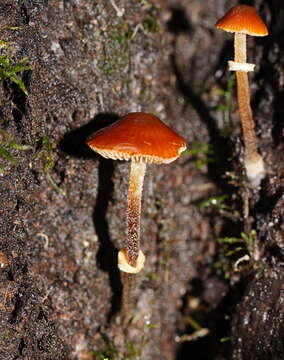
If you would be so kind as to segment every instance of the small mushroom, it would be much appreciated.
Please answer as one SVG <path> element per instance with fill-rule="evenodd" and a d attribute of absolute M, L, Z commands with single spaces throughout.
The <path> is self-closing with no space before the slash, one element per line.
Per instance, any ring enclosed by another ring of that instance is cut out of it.
<path fill-rule="evenodd" d="M 145 259 L 144 255 L 140 249 L 140 226 L 141 200 L 144 177 L 147 163 L 165 164 L 173 161 L 179 157 L 182 151 L 186 150 L 186 145 L 184 139 L 178 135 L 155 116 L 144 112 L 134 112 L 126 115 L 113 124 L 102 129 L 94 133 L 87 141 L 90 148 L 106 158 L 124 160 L 131 160 L 131 165 L 128 195 L 127 220 L 127 234 L 126 247 L 119 252 L 119 257 L 118 261 L 120 270 L 130 273 L 138 273 L 143 267 Z"/>
<path fill-rule="evenodd" d="M 246 35 L 259 36 L 265 36 L 269 34 L 266 26 L 252 6 L 244 5 L 237 5 L 232 8 L 216 23 L 216 27 L 225 31 L 234 33 L 234 61 L 229 61 L 229 70 L 236 71 L 237 81 L 237 88 L 238 104 L 243 131 L 245 149 L 244 162 L 248 178 L 253 186 L 258 186 L 265 174 L 263 160 L 258 152 L 254 124 L 250 102 L 250 96 L 248 78 L 247 72 L 254 70 L 254 64 L 247 63 L 246 40 Z"/>

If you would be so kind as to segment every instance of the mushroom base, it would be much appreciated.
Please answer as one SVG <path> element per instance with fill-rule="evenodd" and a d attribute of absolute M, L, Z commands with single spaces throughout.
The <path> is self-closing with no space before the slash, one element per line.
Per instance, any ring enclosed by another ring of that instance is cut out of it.
<path fill-rule="evenodd" d="M 264 164 L 263 160 L 259 154 L 256 154 L 253 159 L 251 158 L 245 159 L 244 164 L 246 169 L 246 173 L 249 181 L 253 187 L 255 187 L 259 186 L 261 181 L 265 176 L 265 171 Z"/>
<path fill-rule="evenodd" d="M 143 269 L 145 261 L 145 256 L 141 250 L 139 250 L 139 254 L 137 260 L 136 266 L 132 266 L 128 263 L 127 258 L 127 252 L 125 248 L 121 250 L 120 250 L 118 254 L 118 268 L 122 271 L 127 273 L 134 274 L 138 273 Z"/>

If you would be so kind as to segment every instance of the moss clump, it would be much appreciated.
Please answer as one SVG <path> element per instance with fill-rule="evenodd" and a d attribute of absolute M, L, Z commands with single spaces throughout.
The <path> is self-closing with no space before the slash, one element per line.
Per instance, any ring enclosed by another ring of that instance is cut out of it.
<path fill-rule="evenodd" d="M 11 150 L 24 151 L 30 150 L 33 148 L 29 145 L 27 145 L 16 142 L 8 133 L 2 130 L 0 130 L 0 158 L 7 161 L 10 165 L 15 166 L 18 162 L 16 158 L 11 154 Z M 0 175 L 3 175 L 5 170 L 5 166 L 4 165 L 0 163 Z"/>
<path fill-rule="evenodd" d="M 152 32 L 156 32 L 160 31 L 160 27 L 158 23 L 157 18 L 153 17 L 148 17 L 144 19 L 142 24 L 145 31 L 152 33 Z"/>
<path fill-rule="evenodd" d="M 255 261 L 253 265 L 253 251 L 254 243 L 256 235 L 256 231 L 253 229 L 247 234 L 241 231 L 240 237 L 230 237 L 218 238 L 217 242 L 222 245 L 220 249 L 223 255 L 219 261 L 214 264 L 214 266 L 217 270 L 221 270 L 223 274 L 224 279 L 229 280 L 231 279 L 233 274 L 237 273 L 245 275 L 247 272 L 251 271 L 255 263 Z M 261 266 L 261 262 L 257 265 Z"/>
<path fill-rule="evenodd" d="M 199 169 L 203 167 L 203 166 L 216 161 L 215 157 L 215 153 L 214 149 L 212 145 L 204 142 L 203 142 L 196 141 L 191 143 L 190 149 L 185 150 L 182 154 L 182 156 L 186 155 L 190 155 L 192 159 L 195 159 L 195 163 L 197 168 Z"/>
<path fill-rule="evenodd" d="M 129 43 L 130 35 L 127 25 L 123 19 L 121 19 L 117 27 L 112 29 L 108 33 L 108 38 L 104 46 L 103 52 L 99 58 L 99 67 L 109 78 L 116 79 L 121 77 L 121 74 L 127 72 L 128 70 L 130 59 L 130 51 L 128 41 Z"/>
<path fill-rule="evenodd" d="M 91 353 L 94 359 L 99 360 L 115 360 L 119 358 L 119 353 L 115 346 L 106 335 L 102 334 L 101 335 L 102 339 L 104 343 L 104 349 L 100 350 L 93 350 Z"/>
<path fill-rule="evenodd" d="M 40 159 L 42 163 L 44 173 L 45 173 L 46 180 L 55 191 L 63 196 L 66 196 L 66 192 L 57 185 L 51 174 L 52 169 L 54 168 L 53 151 L 53 146 L 49 140 L 47 136 L 43 136 L 41 143 L 42 146 L 40 151 L 36 154 L 36 158 Z"/>
<path fill-rule="evenodd" d="M 0 38 L 0 85 L 2 86 L 4 81 L 8 81 L 15 84 L 28 96 L 28 92 L 24 83 L 21 76 L 22 73 L 27 70 L 31 70 L 31 66 L 27 64 L 29 61 L 28 57 L 24 57 L 20 60 L 16 61 L 14 57 L 14 52 L 13 43 L 5 41 Z M 12 28 L 13 30 L 16 28 Z M 2 28 L 0 32 L 1 33 Z"/>

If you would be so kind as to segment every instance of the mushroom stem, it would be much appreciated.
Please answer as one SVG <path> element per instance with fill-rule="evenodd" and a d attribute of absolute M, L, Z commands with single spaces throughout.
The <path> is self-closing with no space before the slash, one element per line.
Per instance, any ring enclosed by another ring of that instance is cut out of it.
<path fill-rule="evenodd" d="M 246 34 L 236 32 L 234 35 L 234 50 L 235 56 L 234 54 L 235 60 L 234 58 L 235 62 L 244 63 L 246 63 L 247 59 L 246 42 Z"/>
<path fill-rule="evenodd" d="M 240 117 L 242 125 L 245 149 L 244 160 L 247 175 L 249 180 L 253 186 L 258 186 L 264 175 L 264 164 L 262 158 L 258 152 L 257 145 L 257 141 L 255 133 L 255 129 L 251 106 L 250 105 L 250 93 L 249 88 L 248 75 L 246 71 L 236 71 L 237 83 L 237 94 Z M 235 41 L 234 45 L 235 51 L 235 61 L 239 63 L 246 63 L 246 34 L 235 33 Z"/>
<path fill-rule="evenodd" d="M 146 163 L 141 162 L 137 162 L 133 159 L 131 162 L 130 178 L 129 181 L 128 198 L 127 219 L 127 239 L 126 246 L 127 260 L 130 265 L 136 267 L 140 246 L 140 226 L 141 204 L 141 200 L 142 194 L 143 184 L 146 168 Z"/>
<path fill-rule="evenodd" d="M 250 96 L 248 80 L 248 76 L 246 72 L 240 71 L 236 71 L 237 81 L 237 90 L 238 104 L 242 126 L 245 146 L 245 158 L 250 158 L 255 156 L 251 156 L 257 153 L 257 149 L 256 138 L 255 134 L 253 117 L 251 108 L 250 103 Z"/>

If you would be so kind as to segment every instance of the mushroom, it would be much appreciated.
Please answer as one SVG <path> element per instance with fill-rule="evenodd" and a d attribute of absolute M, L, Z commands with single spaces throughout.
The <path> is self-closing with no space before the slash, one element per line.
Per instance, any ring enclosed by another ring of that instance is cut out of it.
<path fill-rule="evenodd" d="M 145 257 L 140 248 L 140 226 L 141 200 L 144 177 L 147 163 L 165 164 L 173 161 L 179 157 L 182 151 L 186 150 L 186 145 L 184 139 L 178 135 L 155 116 L 144 112 L 134 112 L 126 115 L 111 125 L 104 128 L 94 133 L 87 141 L 88 146 L 93 150 L 97 152 L 105 158 L 124 160 L 131 160 L 131 165 L 128 194 L 127 221 L 127 234 L 126 247 L 119 252 L 118 257 L 118 265 L 121 271 L 129 273 L 137 273 L 143 268 Z"/>
<path fill-rule="evenodd" d="M 237 5 L 230 9 L 216 24 L 216 28 L 230 32 L 234 32 L 234 61 L 229 61 L 229 71 L 236 71 L 237 81 L 237 93 L 239 110 L 243 131 L 245 149 L 244 160 L 247 176 L 253 186 L 258 186 L 265 174 L 263 160 L 258 152 L 257 143 L 254 127 L 254 123 L 250 103 L 250 96 L 248 78 L 247 72 L 254 70 L 255 65 L 247 63 L 246 46 L 246 35 L 261 36 L 265 36 L 269 34 L 266 26 L 252 6 L 244 5 Z"/>

